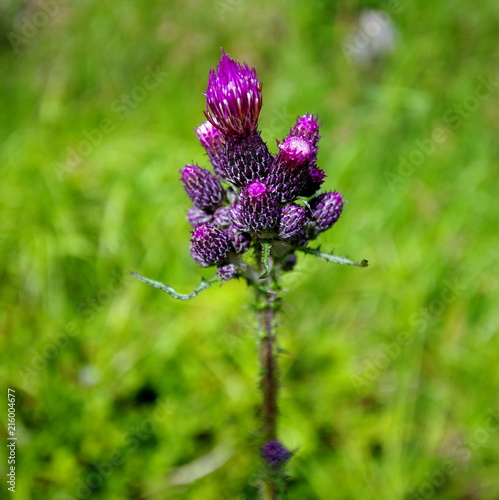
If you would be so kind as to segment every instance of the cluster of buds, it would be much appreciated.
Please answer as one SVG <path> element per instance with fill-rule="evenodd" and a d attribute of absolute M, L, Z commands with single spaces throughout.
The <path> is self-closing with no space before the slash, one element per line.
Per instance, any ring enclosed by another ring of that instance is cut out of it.
<path fill-rule="evenodd" d="M 204 267 L 217 266 L 218 278 L 228 280 L 243 274 L 244 264 L 241 256 L 260 241 L 271 242 L 275 250 L 279 246 L 281 257 L 289 262 L 297 248 L 302 248 L 337 221 L 343 209 L 343 197 L 337 192 L 325 192 L 317 194 L 326 176 L 323 170 L 316 166 L 319 136 L 318 118 L 308 113 L 298 119 L 287 136 L 278 145 L 278 154 L 272 155 L 257 129 L 262 100 L 262 88 L 254 69 L 238 63 L 223 53 L 218 66 L 210 71 L 206 97 L 207 107 L 205 113 L 207 119 L 196 131 L 212 165 L 214 173 L 197 165 L 186 165 L 181 171 L 181 180 L 190 199 L 195 204 L 188 210 L 187 219 L 193 227 L 190 252 L 194 260 Z"/>

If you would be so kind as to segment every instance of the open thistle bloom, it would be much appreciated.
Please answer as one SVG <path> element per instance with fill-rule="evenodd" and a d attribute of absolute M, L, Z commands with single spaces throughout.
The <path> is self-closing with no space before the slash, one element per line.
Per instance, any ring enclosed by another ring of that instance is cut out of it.
<path fill-rule="evenodd" d="M 255 69 L 250 69 L 247 64 L 241 65 L 223 53 L 217 68 L 210 71 L 208 88 L 206 92 L 207 104 L 206 117 L 213 125 L 225 134 L 251 135 L 256 129 L 262 102 L 261 85 L 258 80 Z"/>
<path fill-rule="evenodd" d="M 191 241 L 191 256 L 203 267 L 216 266 L 219 279 L 227 280 L 241 276 L 247 277 L 248 264 L 243 260 L 243 255 L 252 248 L 258 249 L 264 241 L 271 245 L 273 262 L 283 270 L 292 268 L 286 263 L 296 261 L 295 250 L 306 246 L 322 232 L 333 226 L 341 214 L 344 202 L 342 196 L 336 192 L 325 192 L 317 194 L 327 174 L 317 166 L 317 153 L 320 136 L 318 118 L 310 113 L 298 117 L 288 134 L 278 145 L 278 153 L 272 155 L 257 129 L 262 100 L 262 88 L 255 69 L 235 61 L 223 52 L 216 68 L 210 71 L 206 93 L 206 121 L 196 129 L 197 136 L 211 163 L 214 173 L 196 165 L 187 165 L 181 171 L 181 178 L 188 196 L 195 205 L 188 210 L 187 218 L 194 228 Z"/>

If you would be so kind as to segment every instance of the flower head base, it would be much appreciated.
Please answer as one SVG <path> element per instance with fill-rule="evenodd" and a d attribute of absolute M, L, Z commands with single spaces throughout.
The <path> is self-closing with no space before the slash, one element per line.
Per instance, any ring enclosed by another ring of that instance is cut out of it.
<path fill-rule="evenodd" d="M 221 174 L 223 178 L 237 187 L 243 187 L 255 180 L 265 179 L 270 169 L 273 159 L 266 145 L 258 133 L 245 136 L 234 136 L 228 139 L 226 149 L 226 159 L 224 164 L 224 168 Z"/>
<path fill-rule="evenodd" d="M 270 170 L 268 183 L 276 194 L 277 199 L 282 203 L 293 201 L 297 198 L 306 187 L 309 177 L 309 165 L 315 161 L 316 150 L 309 141 L 303 138 L 294 136 L 288 136 L 279 147 L 280 151 L 276 157 Z"/>
<path fill-rule="evenodd" d="M 217 268 L 217 276 L 223 281 L 228 281 L 232 279 L 237 276 L 237 267 L 233 264 L 224 264 L 226 265 L 222 265 Z"/>
<path fill-rule="evenodd" d="M 210 172 L 196 165 L 187 165 L 180 171 L 182 175 L 181 179 L 183 183 L 188 196 L 195 204 L 198 208 L 208 211 L 214 211 L 220 204 L 223 197 L 223 188 L 218 178 Z"/>
<path fill-rule="evenodd" d="M 278 234 L 280 238 L 287 239 L 296 235 L 304 227 L 306 222 L 308 219 L 306 211 L 302 206 L 290 203 L 286 205 L 282 208 Z"/>
<path fill-rule="evenodd" d="M 314 230 L 317 234 L 331 228 L 341 215 L 344 204 L 343 196 L 337 192 L 327 192 L 314 197 L 309 204 L 312 215 L 313 226 Z"/>
<path fill-rule="evenodd" d="M 273 197 L 269 188 L 264 182 L 255 181 L 247 186 L 241 193 L 238 201 L 234 206 L 231 214 L 234 227 L 241 231 L 263 235 L 274 232 L 278 223 L 280 214 L 278 203 Z"/>
<path fill-rule="evenodd" d="M 203 224 L 196 227 L 191 233 L 192 234 L 190 252 L 192 257 L 203 267 L 209 267 L 216 264 L 221 264 L 226 261 L 232 248 L 227 232 L 210 224 Z"/>
<path fill-rule="evenodd" d="M 262 104 L 261 84 L 259 83 L 255 68 L 250 69 L 247 64 L 241 65 L 223 53 L 217 68 L 210 71 L 206 94 L 207 104 L 206 117 L 214 126 L 227 135 L 235 134 L 242 135 L 249 135 L 256 131 L 260 111 Z"/>
<path fill-rule="evenodd" d="M 265 461 L 270 467 L 275 469 L 280 467 L 286 463 L 291 457 L 292 453 L 285 448 L 280 442 L 276 440 L 272 440 L 267 442 L 263 447 L 261 453 L 262 456 Z"/>

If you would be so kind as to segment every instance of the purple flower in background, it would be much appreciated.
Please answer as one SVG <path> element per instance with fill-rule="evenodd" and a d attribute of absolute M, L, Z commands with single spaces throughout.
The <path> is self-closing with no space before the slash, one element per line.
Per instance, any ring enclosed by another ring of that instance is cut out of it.
<path fill-rule="evenodd" d="M 277 468 L 281 466 L 291 458 L 292 453 L 285 448 L 279 441 L 275 440 L 271 440 L 266 443 L 263 447 L 261 453 L 263 458 L 268 465 L 273 468 Z"/>

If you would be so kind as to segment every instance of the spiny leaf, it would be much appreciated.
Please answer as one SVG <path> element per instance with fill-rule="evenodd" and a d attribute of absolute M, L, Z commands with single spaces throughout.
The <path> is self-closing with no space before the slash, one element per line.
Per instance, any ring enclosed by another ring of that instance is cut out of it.
<path fill-rule="evenodd" d="M 191 299 L 195 297 L 202 291 L 210 287 L 213 283 L 220 282 L 220 278 L 216 277 L 211 278 L 208 280 L 202 279 L 201 283 L 196 287 L 192 293 L 188 294 L 181 294 L 175 291 L 172 287 L 161 282 L 149 279 L 138 274 L 133 272 L 129 273 L 141 281 L 153 287 L 163 291 L 168 294 L 172 297 L 178 300 L 187 300 Z"/>
<path fill-rule="evenodd" d="M 368 261 L 364 259 L 360 262 L 356 262 L 349 259 L 345 257 L 324 252 L 320 251 L 320 247 L 314 249 L 310 248 L 301 248 L 297 249 L 304 253 L 313 255 L 329 262 L 341 265 L 347 265 L 361 267 L 368 267 Z"/>

